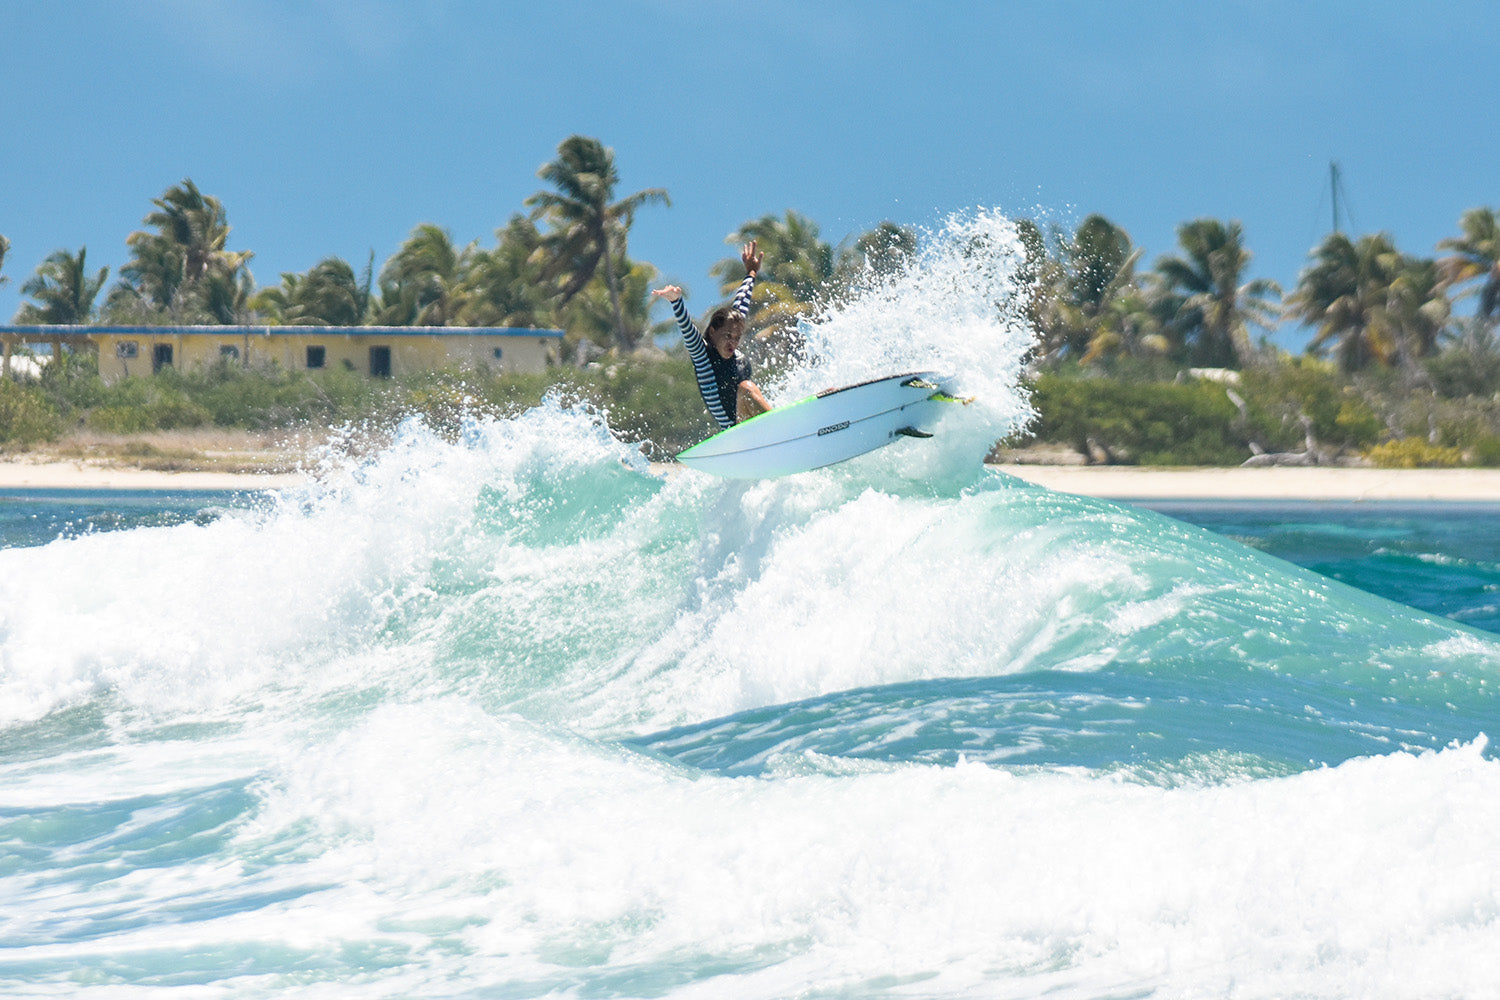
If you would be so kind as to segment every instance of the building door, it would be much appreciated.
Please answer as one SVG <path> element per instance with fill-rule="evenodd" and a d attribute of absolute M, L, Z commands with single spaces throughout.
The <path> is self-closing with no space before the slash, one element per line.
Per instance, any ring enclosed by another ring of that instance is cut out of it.
<path fill-rule="evenodd" d="M 154 344 L 153 349 L 153 373 L 157 373 L 164 367 L 170 367 L 173 363 L 173 346 L 169 344 Z"/>
<path fill-rule="evenodd" d="M 375 377 L 391 377 L 391 349 L 387 346 L 372 346 L 369 350 L 370 376 Z"/>

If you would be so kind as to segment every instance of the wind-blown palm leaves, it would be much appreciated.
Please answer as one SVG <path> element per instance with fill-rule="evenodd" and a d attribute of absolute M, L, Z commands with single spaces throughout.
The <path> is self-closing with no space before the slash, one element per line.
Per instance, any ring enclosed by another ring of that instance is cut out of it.
<path fill-rule="evenodd" d="M 460 250 L 455 247 L 449 232 L 434 224 L 421 224 L 416 227 L 403 245 L 386 263 L 379 277 L 380 294 L 374 320 L 381 325 L 446 326 L 453 322 L 462 306 L 462 283 L 473 245 Z"/>
<path fill-rule="evenodd" d="M 658 275 L 657 269 L 649 263 L 637 262 L 622 257 L 618 263 L 618 298 L 612 298 L 602 280 L 593 280 L 560 310 L 559 323 L 580 341 L 609 343 L 618 324 L 622 324 L 628 342 L 638 344 L 646 335 L 650 326 L 649 311 L 651 300 L 649 291 Z M 579 357 L 588 357 L 591 349 L 584 347 Z"/>
<path fill-rule="evenodd" d="M 90 276 L 86 263 L 87 248 L 83 246 L 76 255 L 64 250 L 58 250 L 47 257 L 30 279 L 21 286 L 21 293 L 35 300 L 22 306 L 15 318 L 21 324 L 76 325 L 88 324 L 93 319 L 95 299 L 105 283 L 109 270 L 106 266 Z"/>
<path fill-rule="evenodd" d="M 626 325 L 621 297 L 620 279 L 627 250 L 627 235 L 637 209 L 649 203 L 671 204 L 667 192 L 659 187 L 642 190 L 615 201 L 614 192 L 619 180 L 612 150 L 595 139 L 575 134 L 559 144 L 557 158 L 539 168 L 538 176 L 553 186 L 554 191 L 541 191 L 527 199 L 537 218 L 551 226 L 542 243 L 547 262 L 542 276 L 556 285 L 558 299 L 565 305 L 582 291 L 601 269 L 611 306 L 614 343 L 623 350 L 632 350 L 638 338 Z"/>
<path fill-rule="evenodd" d="M 304 274 L 283 273 L 281 285 L 261 290 L 252 300 L 252 305 L 263 317 L 283 325 L 334 326 L 354 326 L 363 323 L 370 303 L 370 280 L 368 268 L 364 284 L 357 281 L 351 265 L 340 257 L 328 257 Z"/>
<path fill-rule="evenodd" d="M 10 241 L 4 236 L 0 234 L 0 271 L 3 271 L 3 267 L 6 256 L 10 248 Z M 0 273 L 0 288 L 9 280 L 6 276 Z"/>
<path fill-rule="evenodd" d="M 1054 358 L 1068 356 L 1090 361 L 1112 354 L 1134 353 L 1145 337 L 1154 334 L 1154 318 L 1136 283 L 1135 268 L 1143 251 L 1135 247 L 1128 233 L 1098 214 L 1086 217 L 1070 239 L 1054 235 L 1055 248 L 1051 262 L 1037 265 L 1038 279 L 1047 285 L 1036 297 L 1033 310 L 1039 323 L 1044 355 Z"/>
<path fill-rule="evenodd" d="M 1464 213 L 1460 221 L 1463 236 L 1441 240 L 1437 249 L 1449 251 L 1448 256 L 1440 258 L 1438 262 L 1445 285 L 1455 287 L 1480 279 L 1477 289 L 1471 289 L 1464 294 L 1479 293 L 1478 316 L 1487 322 L 1500 318 L 1500 222 L 1491 208 L 1476 208 Z"/>
<path fill-rule="evenodd" d="M 1439 263 L 1431 259 L 1404 257 L 1400 271 L 1388 287 L 1385 308 L 1385 320 L 1394 332 L 1398 353 L 1398 361 L 1404 369 L 1414 370 L 1419 360 L 1429 357 L 1437 351 L 1440 339 L 1447 334 L 1451 318 L 1451 303 L 1447 297 Z"/>
<path fill-rule="evenodd" d="M 152 202 L 157 208 L 142 220 L 156 231 L 133 231 L 126 241 L 134 255 L 121 269 L 122 282 L 111 295 L 110 309 L 139 315 L 155 313 L 175 321 L 200 321 L 228 323 L 241 319 L 253 285 L 247 266 L 253 253 L 228 251 L 227 240 L 230 230 L 223 205 L 214 197 L 202 194 L 191 179 L 185 179 Z"/>
<path fill-rule="evenodd" d="M 542 278 L 543 263 L 541 252 L 543 237 L 532 219 L 518 213 L 513 215 L 505 227 L 496 231 L 497 244 L 492 250 L 474 249 L 469 258 L 467 271 L 462 286 L 463 300 L 459 313 L 460 324 L 478 326 L 545 326 L 554 322 L 551 302 Z"/>
<path fill-rule="evenodd" d="M 765 259 L 764 271 L 760 277 L 763 283 L 781 285 L 794 300 L 809 304 L 815 302 L 834 273 L 834 251 L 832 246 L 821 238 L 817 224 L 807 217 L 789 209 L 782 219 L 769 214 L 748 222 L 726 237 L 725 242 L 737 248 L 755 240 Z M 745 274 L 740 257 L 736 256 L 718 261 L 711 272 L 720 279 L 720 291 L 725 294 L 731 294 Z"/>
<path fill-rule="evenodd" d="M 1288 314 L 1315 327 L 1315 334 L 1309 345 L 1309 353 L 1325 353 L 1332 344 L 1341 370 L 1356 371 L 1373 361 L 1391 363 L 1396 355 L 1394 343 L 1386 339 L 1374 315 L 1382 305 L 1385 290 L 1399 268 L 1399 254 L 1386 233 L 1361 237 L 1357 242 L 1342 233 L 1332 233 L 1313 252 L 1313 264 L 1301 274 L 1297 288 L 1287 300 Z"/>
<path fill-rule="evenodd" d="M 1241 224 L 1235 220 L 1226 224 L 1216 219 L 1199 219 L 1180 226 L 1177 233 L 1184 255 L 1163 257 L 1154 265 L 1162 300 L 1168 304 L 1166 324 L 1180 342 L 1193 345 L 1189 355 L 1200 365 L 1219 367 L 1249 365 L 1256 361 L 1248 327 L 1253 325 L 1272 330 L 1279 315 L 1280 285 L 1268 279 L 1244 280 L 1252 254 L 1244 247 Z"/>
<path fill-rule="evenodd" d="M 854 291 L 872 281 L 878 281 L 901 272 L 915 259 L 918 251 L 917 238 L 913 230 L 887 220 L 840 246 L 836 252 L 834 283 L 839 290 Z"/>
<path fill-rule="evenodd" d="M 770 214 L 747 222 L 725 238 L 726 243 L 737 248 L 755 240 L 765 259 L 755 295 L 757 307 L 750 321 L 757 337 L 770 343 L 772 351 L 796 351 L 800 342 L 796 332 L 798 318 L 813 313 L 874 280 L 899 272 L 917 253 L 917 237 L 911 229 L 886 221 L 836 248 L 821 237 L 818 225 L 802 214 L 788 209 L 781 218 Z M 744 277 L 743 264 L 738 256 L 722 258 L 710 270 L 719 280 L 720 294 L 731 295 Z"/>

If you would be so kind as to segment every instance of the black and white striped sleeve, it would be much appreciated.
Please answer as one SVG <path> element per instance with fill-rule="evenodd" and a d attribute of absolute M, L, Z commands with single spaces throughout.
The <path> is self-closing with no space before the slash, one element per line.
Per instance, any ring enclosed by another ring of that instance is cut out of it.
<path fill-rule="evenodd" d="M 747 273 L 733 297 L 732 306 L 742 317 L 747 316 L 750 308 L 752 293 L 756 277 L 754 273 Z"/>
<path fill-rule="evenodd" d="M 711 415 L 721 428 L 727 428 L 733 424 L 731 417 L 725 412 L 720 400 L 715 376 L 708 354 L 708 345 L 688 314 L 682 299 L 678 298 L 670 303 L 682 337 L 695 370 L 696 381 L 702 397 Z M 745 303 L 748 309 L 748 295 Z"/>

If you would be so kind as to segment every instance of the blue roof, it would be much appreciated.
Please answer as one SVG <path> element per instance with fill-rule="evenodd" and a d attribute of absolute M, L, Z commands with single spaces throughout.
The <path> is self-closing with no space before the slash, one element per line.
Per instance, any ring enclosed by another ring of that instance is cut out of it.
<path fill-rule="evenodd" d="M 522 337 L 561 339 L 565 333 L 562 329 L 505 327 L 365 326 L 318 326 L 218 325 L 170 326 L 101 325 L 93 326 L 71 325 L 24 325 L 20 326 L 0 326 L 0 335 L 32 336 L 36 337 L 94 335 L 177 336 L 183 335 L 224 336 L 262 336 L 277 335 L 329 337 L 333 336 L 390 337 L 424 336 L 469 336 Z"/>

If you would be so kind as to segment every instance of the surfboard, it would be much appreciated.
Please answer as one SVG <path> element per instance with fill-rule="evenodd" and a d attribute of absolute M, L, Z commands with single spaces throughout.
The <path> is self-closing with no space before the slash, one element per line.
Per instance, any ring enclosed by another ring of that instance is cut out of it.
<path fill-rule="evenodd" d="M 929 438 L 945 403 L 956 401 L 941 388 L 944 377 L 931 371 L 898 374 L 828 390 L 740 422 L 678 454 L 679 461 L 692 468 L 729 478 L 770 478 L 812 470 L 841 462 L 890 444 L 904 437 Z"/>

